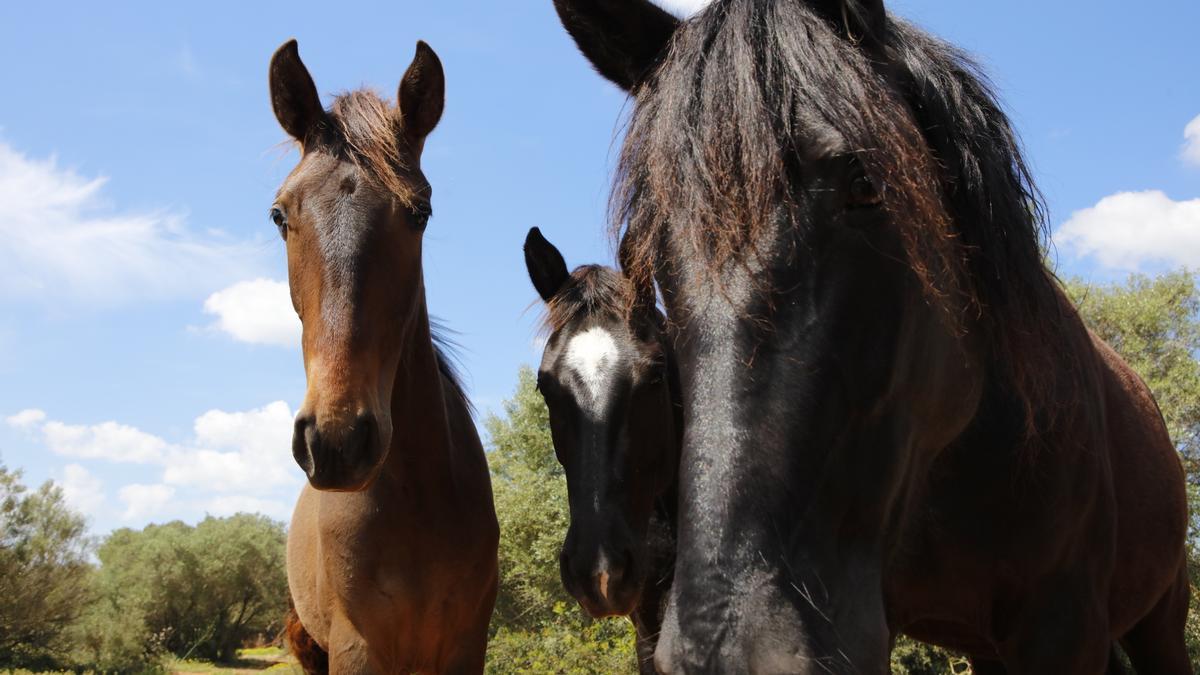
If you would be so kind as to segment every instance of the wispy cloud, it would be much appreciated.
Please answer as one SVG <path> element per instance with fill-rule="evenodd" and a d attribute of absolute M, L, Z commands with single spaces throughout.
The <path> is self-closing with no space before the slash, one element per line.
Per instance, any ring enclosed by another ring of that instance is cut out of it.
<path fill-rule="evenodd" d="M 178 50 L 175 57 L 176 64 L 180 72 L 187 77 L 193 79 L 198 78 L 201 74 L 201 69 L 197 59 L 193 50 L 189 44 L 184 44 Z"/>
<path fill-rule="evenodd" d="M 44 421 L 46 417 L 46 413 L 38 409 L 27 409 L 5 418 L 5 422 L 10 426 L 17 429 L 27 429 Z"/>
<path fill-rule="evenodd" d="M 211 295 L 204 304 L 204 311 L 216 317 L 213 328 L 229 335 L 240 342 L 288 347 L 295 347 L 300 344 L 301 324 L 292 306 L 288 283 L 266 279 L 257 279 L 238 283 Z"/>
<path fill-rule="evenodd" d="M 1181 155 L 1185 163 L 1195 166 L 1200 167 L 1200 117 L 1199 115 L 1186 126 L 1184 133 L 1185 142 L 1182 149 Z"/>
<path fill-rule="evenodd" d="M 1082 258 L 1091 256 L 1106 268 L 1132 271 L 1156 264 L 1200 266 L 1200 200 L 1174 201 L 1161 191 L 1119 193 L 1105 198 L 1092 207 L 1077 212 L 1056 232 L 1055 241 L 1059 248 Z"/>
<path fill-rule="evenodd" d="M 201 235 L 189 230 L 181 216 L 168 212 L 133 212 L 114 209 L 104 193 L 106 177 L 89 177 L 59 166 L 54 158 L 35 160 L 0 140 L 0 236 L 6 244 L 0 248 L 0 299 L 19 300 L 74 299 L 108 304 L 200 292 L 254 275 L 262 252 L 255 245 L 212 233 Z"/>

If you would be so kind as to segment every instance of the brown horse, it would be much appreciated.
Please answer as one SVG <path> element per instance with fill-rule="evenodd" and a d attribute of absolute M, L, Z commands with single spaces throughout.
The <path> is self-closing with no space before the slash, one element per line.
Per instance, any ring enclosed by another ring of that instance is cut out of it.
<path fill-rule="evenodd" d="M 1189 596 L 1184 549 L 1188 518 L 1182 465 L 1147 386 L 1104 342 L 1090 334 L 1045 265 L 1041 245 L 1046 228 L 1038 195 L 1009 122 L 985 81 L 958 50 L 887 14 L 881 0 L 716 0 L 695 17 L 681 23 L 647 0 L 555 0 L 561 19 L 595 69 L 635 96 L 614 194 L 624 272 L 646 289 L 658 283 L 677 342 L 685 428 L 679 479 L 679 533 L 674 582 L 655 661 L 663 673 L 885 673 L 890 642 L 900 632 L 971 655 L 978 674 L 1091 675 L 1120 667 L 1109 655 L 1119 641 L 1141 675 L 1181 675 L 1192 672 L 1182 637 Z"/>
<path fill-rule="evenodd" d="M 301 145 L 301 160 L 280 189 L 270 214 L 286 243 L 292 301 L 303 323 L 303 348 L 308 387 L 295 427 L 293 454 L 309 478 L 296 506 L 288 539 L 288 578 L 299 626 L 291 626 L 292 642 L 312 647 L 299 655 L 308 670 L 338 673 L 482 673 L 490 617 L 496 596 L 498 530 L 486 461 L 467 400 L 432 333 L 422 272 L 422 235 L 431 214 L 430 188 L 419 166 L 425 140 L 440 119 L 444 103 L 444 76 L 438 56 L 422 42 L 400 85 L 398 108 L 365 90 L 341 95 L 327 112 L 292 40 L 275 52 L 270 65 L 270 92 L 275 113 L 284 130 Z"/>

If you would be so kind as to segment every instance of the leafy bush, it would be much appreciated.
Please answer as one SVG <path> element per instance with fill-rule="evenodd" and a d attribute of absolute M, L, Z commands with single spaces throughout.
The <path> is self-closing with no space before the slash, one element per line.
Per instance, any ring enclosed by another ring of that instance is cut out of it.
<path fill-rule="evenodd" d="M 285 557 L 286 536 L 282 525 L 265 517 L 241 514 L 228 518 L 207 518 L 195 527 L 178 522 L 149 526 L 140 532 L 126 529 L 115 531 L 97 551 L 102 565 L 95 581 L 102 599 L 91 618 L 100 626 L 113 622 L 92 644 L 100 663 L 105 653 L 127 654 L 139 644 L 148 655 L 161 649 L 184 658 L 193 656 L 224 661 L 234 660 L 237 648 L 255 636 L 277 633 L 287 608 Z"/>
<path fill-rule="evenodd" d="M 85 520 L 68 508 L 58 487 L 48 482 L 30 494 L 22 484 L 20 472 L 11 472 L 0 465 L 0 663 L 20 667 L 45 667 L 66 659 L 65 635 L 90 603 L 88 549 Z"/>

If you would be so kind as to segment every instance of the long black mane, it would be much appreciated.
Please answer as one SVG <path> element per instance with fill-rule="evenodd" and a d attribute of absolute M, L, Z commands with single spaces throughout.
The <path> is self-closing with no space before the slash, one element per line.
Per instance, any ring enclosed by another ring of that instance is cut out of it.
<path fill-rule="evenodd" d="M 635 91 L 636 101 L 618 171 L 612 206 L 625 272 L 640 288 L 652 285 L 672 237 L 675 254 L 688 255 L 716 274 L 752 254 L 779 206 L 794 210 L 799 203 L 794 188 L 805 142 L 822 129 L 832 129 L 847 142 L 869 176 L 885 189 L 885 205 L 904 242 L 910 268 L 925 288 L 927 300 L 941 307 L 958 330 L 980 334 L 990 362 L 1030 407 L 1049 401 L 1077 335 L 1060 329 L 1066 306 L 1042 255 L 1048 232 L 1043 205 L 1011 125 L 987 82 L 973 62 L 960 51 L 899 20 L 890 18 L 877 45 L 861 45 L 836 24 L 798 0 L 718 0 L 679 28 L 659 67 Z"/>

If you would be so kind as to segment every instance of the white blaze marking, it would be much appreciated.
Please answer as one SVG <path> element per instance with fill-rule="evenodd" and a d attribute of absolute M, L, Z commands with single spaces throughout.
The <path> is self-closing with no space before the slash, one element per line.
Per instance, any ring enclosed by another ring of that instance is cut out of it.
<path fill-rule="evenodd" d="M 617 345 L 612 336 L 602 328 L 594 327 L 572 338 L 568 345 L 566 356 L 567 364 L 579 375 L 591 395 L 593 402 L 598 402 L 618 357 Z"/>

